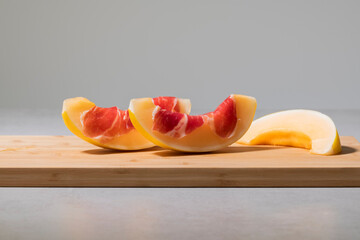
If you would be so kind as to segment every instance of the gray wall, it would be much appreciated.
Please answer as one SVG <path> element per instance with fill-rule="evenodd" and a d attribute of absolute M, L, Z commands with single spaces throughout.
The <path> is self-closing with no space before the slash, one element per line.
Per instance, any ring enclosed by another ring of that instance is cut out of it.
<path fill-rule="evenodd" d="M 350 109 L 359 108 L 360 72 L 360 1 L 176 1 L 76 1 L 0 0 L 0 107 L 21 108 L 60 108 L 64 98 L 78 96 L 88 97 L 99 105 L 126 107 L 130 98 L 148 96 L 173 95 L 191 98 L 195 109 L 212 109 L 232 92 L 255 96 L 258 100 L 258 107 L 262 109 L 277 108 Z"/>

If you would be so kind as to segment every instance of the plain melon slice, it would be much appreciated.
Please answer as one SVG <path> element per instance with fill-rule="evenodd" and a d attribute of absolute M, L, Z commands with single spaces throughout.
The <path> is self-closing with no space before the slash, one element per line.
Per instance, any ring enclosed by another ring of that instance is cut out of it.
<path fill-rule="evenodd" d="M 299 109 L 300 110 L 290 110 L 273 113 L 260 118 L 254 121 L 246 133 L 237 143 L 252 145 L 265 144 L 297 147 L 309 149 L 311 153 L 323 155 L 329 155 L 336 154 L 341 152 L 341 145 L 337 130 L 333 121 L 328 116 L 316 111 Z"/>

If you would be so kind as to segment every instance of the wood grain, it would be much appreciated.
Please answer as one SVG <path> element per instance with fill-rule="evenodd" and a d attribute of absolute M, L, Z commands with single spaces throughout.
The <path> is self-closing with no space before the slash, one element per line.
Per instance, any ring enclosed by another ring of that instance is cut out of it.
<path fill-rule="evenodd" d="M 211 153 L 199 154 L 184 154 L 156 147 L 147 150 L 132 152 L 122 152 L 98 148 L 72 136 L 0 136 L 0 186 L 61 186 L 84 187 L 323 187 L 360 186 L 360 143 L 353 137 L 341 137 L 343 148 L 343 154 L 332 156 L 322 156 L 310 154 L 307 150 L 294 148 L 266 146 L 246 146 L 235 144 L 225 149 Z"/>

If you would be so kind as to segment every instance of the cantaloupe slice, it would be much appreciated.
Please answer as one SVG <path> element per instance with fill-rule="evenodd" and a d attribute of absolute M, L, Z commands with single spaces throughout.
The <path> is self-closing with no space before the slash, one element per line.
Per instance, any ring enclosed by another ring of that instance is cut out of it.
<path fill-rule="evenodd" d="M 129 114 L 134 127 L 153 143 L 162 147 L 175 150 L 187 152 L 203 152 L 214 151 L 225 147 L 237 141 L 246 131 L 249 127 L 253 119 L 256 109 L 256 102 L 255 98 L 241 95 L 231 95 L 214 111 L 206 114 L 194 116 L 169 111 L 156 106 L 150 98 L 133 99 L 130 103 L 129 110 Z"/>
<path fill-rule="evenodd" d="M 65 124 L 72 133 L 84 140 L 97 146 L 105 148 L 121 150 L 137 150 L 152 147 L 155 145 L 142 136 L 133 126 L 130 120 L 127 110 L 121 110 L 116 107 L 106 108 L 97 107 L 94 103 L 83 97 L 77 97 L 75 98 L 66 99 L 63 104 L 62 116 Z M 151 99 L 155 105 L 158 105 L 171 111 L 176 111 L 189 113 L 192 105 L 188 99 L 179 99 L 172 97 L 159 97 L 157 98 Z"/>
<path fill-rule="evenodd" d="M 341 145 L 337 130 L 333 121 L 328 116 L 316 111 L 298 109 L 300 110 L 293 110 L 283 111 L 267 115 L 256 120 L 252 124 L 250 128 L 242 138 L 237 143 L 252 145 L 261 144 L 265 144 L 297 147 L 309 149 L 311 153 L 323 155 L 331 155 L 341 152 Z"/>

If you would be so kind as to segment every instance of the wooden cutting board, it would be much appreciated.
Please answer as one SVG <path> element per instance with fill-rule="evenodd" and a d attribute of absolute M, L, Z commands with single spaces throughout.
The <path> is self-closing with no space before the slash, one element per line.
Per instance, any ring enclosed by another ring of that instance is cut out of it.
<path fill-rule="evenodd" d="M 0 186 L 33 186 L 112 187 L 315 187 L 360 186 L 360 143 L 353 137 L 341 137 L 343 148 L 343 154 L 332 156 L 311 155 L 307 150 L 294 148 L 266 146 L 245 146 L 236 144 L 217 152 L 201 154 L 186 154 L 163 149 L 158 147 L 146 150 L 131 152 L 122 152 L 98 148 L 72 136 L 0 136 Z"/>

